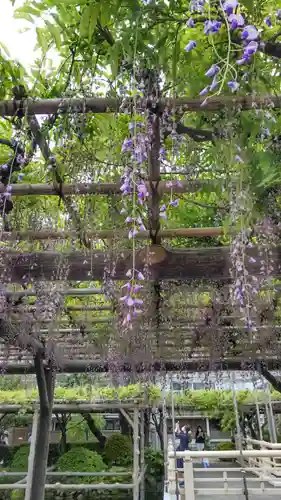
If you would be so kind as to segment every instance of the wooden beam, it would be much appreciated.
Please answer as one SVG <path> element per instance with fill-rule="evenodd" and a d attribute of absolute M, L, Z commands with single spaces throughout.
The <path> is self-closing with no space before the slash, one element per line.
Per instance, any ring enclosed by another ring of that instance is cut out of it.
<path fill-rule="evenodd" d="M 106 195 L 123 194 L 120 190 L 121 185 L 119 181 L 115 183 L 86 183 L 64 184 L 59 191 L 57 187 L 52 184 L 11 184 L 10 193 L 13 196 L 48 195 L 59 196 L 60 192 L 64 195 L 74 195 L 78 196 L 91 194 Z M 182 180 L 178 186 L 174 182 L 173 192 L 178 193 L 195 192 L 205 190 L 212 192 L 220 189 L 222 185 L 218 180 L 194 181 L 196 180 L 186 181 Z M 167 181 L 162 181 L 156 186 L 155 182 L 153 185 L 160 195 L 171 192 L 171 188 L 167 185 Z M 6 187 L 2 184 L 0 186 L 0 193 L 6 193 Z M 151 191 L 151 187 L 149 182 L 146 182 L 148 191 Z"/>
<path fill-rule="evenodd" d="M 95 295 L 103 295 L 104 293 L 103 289 L 99 288 L 94 288 L 88 287 L 90 288 L 71 288 L 60 291 L 59 293 L 63 296 L 77 297 Z M 21 291 L 15 291 L 5 290 L 1 291 L 1 296 L 9 297 L 15 300 L 24 297 L 33 297 L 37 296 L 37 292 L 33 289 L 29 289 Z"/>
<path fill-rule="evenodd" d="M 45 281 L 49 280 L 102 281 L 104 276 L 104 269 L 107 264 L 107 255 L 100 251 L 94 251 L 92 255 L 85 253 L 36 252 L 32 253 L 1 250 L 0 270 L 3 281 L 18 283 L 35 280 Z M 135 255 L 135 267 L 140 270 L 148 265 L 151 280 L 160 279 L 158 280 L 219 281 L 230 282 L 230 255 L 228 247 L 224 247 L 169 250 L 159 246 L 155 245 L 137 251 Z M 131 250 L 120 250 L 116 256 L 114 271 L 111 278 L 115 280 L 124 280 L 127 271 L 132 268 L 133 254 Z M 254 263 L 248 263 L 248 269 L 251 274 L 260 275 L 260 259 L 257 248 L 247 249 L 247 255 L 257 258 Z M 273 276 L 280 276 L 281 247 L 272 248 L 274 264 Z M 63 261 L 65 272 L 60 271 Z"/>
<path fill-rule="evenodd" d="M 214 362 L 207 358 L 202 358 L 187 360 L 174 360 L 168 361 L 156 360 L 149 362 L 135 364 L 129 363 L 124 363 L 120 365 L 120 372 L 128 373 L 135 372 L 139 373 L 150 372 L 178 372 L 182 371 L 193 372 L 198 371 L 200 372 L 242 370 L 242 371 L 251 370 L 255 370 L 255 363 L 257 360 L 264 361 L 264 357 L 257 357 L 252 360 L 246 361 L 242 359 L 234 358 L 221 360 Z M 62 373 L 85 373 L 83 372 L 105 373 L 109 372 L 111 367 L 109 363 L 100 361 L 70 360 L 66 360 L 59 370 Z M 3 363 L 0 364 L 0 370 L 1 374 L 30 374 L 34 373 L 34 363 Z M 266 359 L 266 365 L 269 370 L 281 370 L 281 361 L 275 357 L 270 359 Z"/>
<path fill-rule="evenodd" d="M 80 113 L 91 112 L 99 114 L 102 113 L 111 113 L 119 111 L 121 102 L 113 98 L 99 98 L 91 97 L 89 98 L 63 98 L 34 100 L 31 98 L 24 101 L 0 101 L 0 116 L 16 116 L 18 111 L 28 115 L 36 114 L 34 115 L 61 113 Z M 272 107 L 281 108 L 281 96 L 270 95 L 258 96 L 248 95 L 246 96 L 216 96 L 209 98 L 204 105 L 205 99 L 190 99 L 188 98 L 168 99 L 161 100 L 158 104 L 158 108 L 162 109 L 166 108 L 171 109 L 175 106 L 176 108 L 180 107 L 185 111 L 193 111 L 198 112 L 211 111 L 215 111 L 227 108 L 234 109 L 250 110 L 254 107 L 257 109 Z M 145 99 L 137 106 L 145 108 L 149 107 L 151 103 Z M 128 105 L 131 103 L 128 99 Z"/>
<path fill-rule="evenodd" d="M 73 239 L 77 239 L 78 237 L 77 232 L 73 231 L 35 231 L 27 230 L 25 231 L 2 232 L 1 237 L 2 241 L 43 240 L 54 239 L 52 240 Z M 224 227 L 197 227 L 195 228 L 179 228 L 162 230 L 158 233 L 161 238 L 170 239 L 179 237 L 186 238 L 199 237 L 197 238 L 206 237 L 216 237 L 224 234 Z M 86 231 L 85 234 L 88 238 L 99 239 L 128 239 L 128 231 L 112 230 L 100 230 L 96 231 Z M 150 235 L 148 231 L 142 231 L 135 235 L 135 240 L 150 240 Z"/>

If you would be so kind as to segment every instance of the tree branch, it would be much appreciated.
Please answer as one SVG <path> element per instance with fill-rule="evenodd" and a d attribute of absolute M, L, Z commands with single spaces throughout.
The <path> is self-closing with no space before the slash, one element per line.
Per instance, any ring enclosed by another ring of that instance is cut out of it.
<path fill-rule="evenodd" d="M 274 375 L 272 375 L 266 367 L 265 363 L 261 361 L 256 361 L 255 366 L 256 364 L 256 369 L 260 375 L 262 375 L 272 386 L 275 390 L 281 393 L 281 380 L 277 379 Z"/>
<path fill-rule="evenodd" d="M 39 395 L 40 405 L 40 410 L 49 410 L 49 403 L 48 390 L 46 380 L 45 371 L 44 369 L 42 357 L 40 353 L 36 353 L 34 357 L 34 363 L 36 376 Z"/>

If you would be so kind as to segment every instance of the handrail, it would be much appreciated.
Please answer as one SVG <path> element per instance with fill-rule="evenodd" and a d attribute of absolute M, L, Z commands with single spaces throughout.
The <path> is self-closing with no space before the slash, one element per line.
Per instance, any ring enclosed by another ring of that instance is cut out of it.
<path fill-rule="evenodd" d="M 281 443 L 273 443 L 262 440 L 258 440 L 250 438 L 246 438 L 246 441 L 247 443 L 261 446 L 273 449 L 280 449 L 281 451 Z"/>
<path fill-rule="evenodd" d="M 281 458 L 281 449 L 277 450 L 243 450 L 242 455 L 247 458 L 250 457 L 258 457 L 263 458 L 268 457 L 277 458 Z M 237 450 L 228 450 L 226 451 L 204 451 L 204 458 L 231 458 L 229 459 L 238 458 L 241 456 L 241 452 Z M 176 451 L 176 458 L 186 458 L 184 459 L 198 458 L 198 459 L 202 458 L 202 452 L 198 451 L 191 451 L 187 450 L 185 451 Z M 168 453 L 169 458 L 174 458 L 175 454 L 173 451 Z"/>

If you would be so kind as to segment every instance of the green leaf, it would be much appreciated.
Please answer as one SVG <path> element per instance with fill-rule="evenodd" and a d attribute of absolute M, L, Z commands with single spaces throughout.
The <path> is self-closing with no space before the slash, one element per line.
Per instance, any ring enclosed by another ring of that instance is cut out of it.
<path fill-rule="evenodd" d="M 80 36 L 83 38 L 87 37 L 89 32 L 90 16 L 90 6 L 86 6 L 83 10 L 81 17 L 80 24 L 79 33 L 80 31 Z"/>
<path fill-rule="evenodd" d="M 98 4 L 94 4 L 96 5 L 90 5 L 89 8 L 89 18 L 88 37 L 89 41 L 91 41 L 94 31 L 96 27 L 99 14 L 100 10 L 100 5 Z"/>
<path fill-rule="evenodd" d="M 103 28 L 108 22 L 110 18 L 110 13 L 109 8 L 110 10 L 110 4 L 109 6 L 107 2 L 106 4 L 103 4 L 103 8 L 101 9 L 100 16 L 100 23 Z"/>
<path fill-rule="evenodd" d="M 42 49 L 44 53 L 46 53 L 48 49 L 48 45 L 46 39 L 46 32 L 44 28 L 36 28 L 37 36 L 38 43 L 39 45 Z"/>
<path fill-rule="evenodd" d="M 4 43 L 0 41 L 0 46 L 8 57 L 10 57 L 10 53 L 8 49 Z"/>
<path fill-rule="evenodd" d="M 17 19 L 24 19 L 32 23 L 34 23 L 34 21 L 33 17 L 29 14 L 25 12 L 15 12 L 14 14 L 14 18 Z"/>
<path fill-rule="evenodd" d="M 36 16 L 40 15 L 40 11 L 32 6 L 28 4 L 23 5 L 23 6 L 16 9 L 15 14 L 28 14 Z"/>
<path fill-rule="evenodd" d="M 50 32 L 53 36 L 57 49 L 59 50 L 61 46 L 61 33 L 58 27 L 58 26 L 55 25 L 51 23 L 47 22 L 46 23 Z"/>

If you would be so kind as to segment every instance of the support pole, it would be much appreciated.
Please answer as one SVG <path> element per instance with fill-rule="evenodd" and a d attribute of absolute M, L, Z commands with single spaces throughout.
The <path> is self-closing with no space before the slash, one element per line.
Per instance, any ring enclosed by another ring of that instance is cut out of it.
<path fill-rule="evenodd" d="M 134 411 L 134 416 L 133 425 L 134 423 L 133 432 L 134 453 L 133 460 L 133 485 L 134 483 L 133 492 L 133 500 L 139 500 L 139 412 L 137 408 L 135 408 Z"/>
<path fill-rule="evenodd" d="M 33 478 L 34 464 L 35 453 L 36 445 L 37 431 L 38 433 L 39 412 L 37 408 L 36 407 L 33 417 L 33 421 L 30 448 L 28 462 L 28 472 L 26 485 L 25 496 L 25 500 L 30 500 L 31 496 L 31 487 Z"/>
<path fill-rule="evenodd" d="M 249 496 L 247 482 L 246 478 L 245 463 L 242 447 L 242 438 L 240 424 L 239 414 L 237 401 L 235 385 L 235 373 L 233 373 L 232 376 L 232 383 L 233 403 L 234 407 L 236 424 L 238 441 L 239 444 L 240 458 L 241 467 L 244 469 L 240 472 L 242 472 L 244 491 L 245 500 L 249 500 Z"/>
<path fill-rule="evenodd" d="M 142 475 L 140 485 L 140 500 L 144 500 L 145 498 L 145 475 L 144 471 L 145 467 L 144 442 L 144 411 L 142 408 L 140 411 L 140 471 Z"/>
<path fill-rule="evenodd" d="M 34 458 L 33 471 L 31 484 L 30 495 L 24 500 L 44 500 L 47 465 L 49 446 L 49 437 L 53 403 L 55 378 L 51 362 L 46 366 L 43 365 L 42 353 L 36 353 L 34 360 L 40 403 L 40 411 L 36 438 Z"/>
<path fill-rule="evenodd" d="M 266 390 L 268 398 L 268 414 L 270 425 L 271 430 L 272 440 L 273 443 L 277 443 L 277 437 L 275 421 L 273 412 L 271 394 L 268 382 L 266 385 Z"/>
<path fill-rule="evenodd" d="M 184 459 L 184 490 L 185 494 L 184 496 L 185 500 L 195 500 L 194 482 L 193 465 L 191 457 L 186 459 Z"/>
<path fill-rule="evenodd" d="M 168 492 L 167 491 L 168 481 L 168 443 L 167 422 L 167 418 L 166 399 L 166 395 L 164 391 L 163 406 L 163 432 L 164 452 L 164 493 Z"/>

